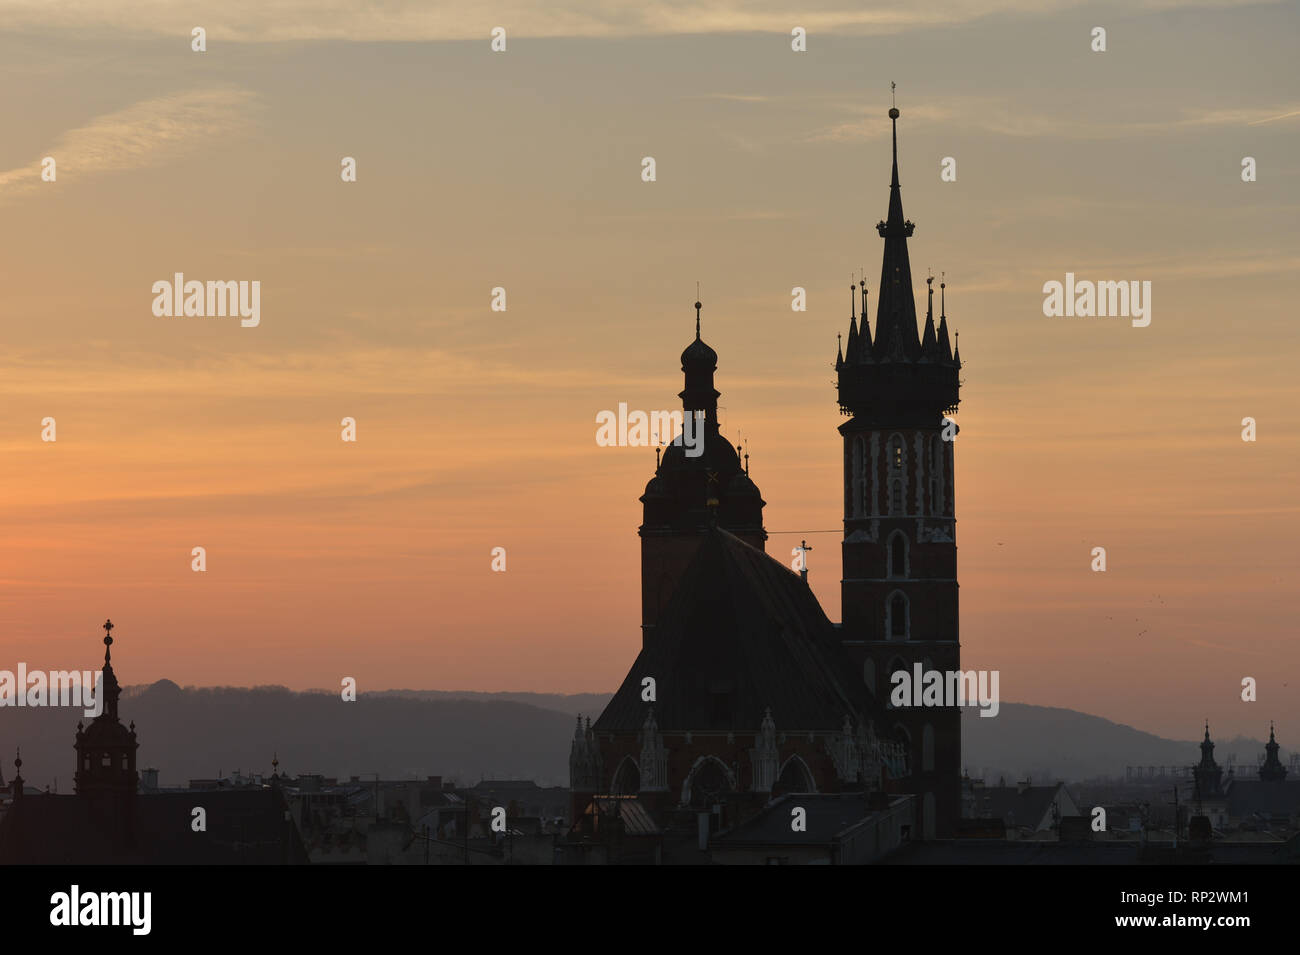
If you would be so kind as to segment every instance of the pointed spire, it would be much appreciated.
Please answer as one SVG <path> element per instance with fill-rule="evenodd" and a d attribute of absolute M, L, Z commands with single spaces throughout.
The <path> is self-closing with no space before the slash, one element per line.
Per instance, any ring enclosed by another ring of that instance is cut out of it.
<path fill-rule="evenodd" d="M 1275 738 L 1273 723 L 1270 721 L 1270 731 L 1269 742 L 1265 745 L 1266 758 L 1259 771 L 1260 781 L 1269 782 L 1280 782 L 1284 780 L 1288 771 L 1281 763 L 1279 756 L 1280 747 Z"/>
<path fill-rule="evenodd" d="M 953 362 L 959 369 L 962 365 L 959 352 L 959 332 L 954 333 L 954 343 Z"/>
<path fill-rule="evenodd" d="M 864 362 L 872 362 L 872 351 L 873 345 L 868 318 L 868 296 L 865 279 L 860 280 L 862 304 L 862 318 L 858 360 Z"/>
<path fill-rule="evenodd" d="M 110 633 L 115 627 L 109 618 L 103 626 L 105 633 L 103 640 L 105 647 L 105 661 L 102 670 L 102 681 L 99 692 L 103 695 L 103 707 L 100 718 L 105 717 L 114 722 L 118 722 L 118 702 L 120 695 L 120 686 L 111 665 L 111 646 L 115 640 Z"/>
<path fill-rule="evenodd" d="M 940 362 L 950 363 L 954 360 L 945 313 L 945 294 L 946 284 L 943 280 L 944 273 L 941 272 L 941 313 L 937 336 Z"/>
<path fill-rule="evenodd" d="M 897 152 L 897 127 L 898 109 L 894 105 L 889 112 L 892 127 L 893 155 L 888 217 L 877 225 L 877 231 L 885 241 L 877 315 L 875 357 L 896 360 L 914 360 L 920 352 L 920 341 L 917 333 L 915 308 L 906 240 L 914 232 L 914 225 L 905 219 L 902 211 Z"/>
<path fill-rule="evenodd" d="M 856 318 L 854 311 L 854 288 L 851 284 L 850 289 L 851 293 L 850 297 L 851 303 L 851 317 L 850 326 L 847 343 L 847 362 L 854 363 L 857 359 L 858 354 L 861 349 L 859 343 L 859 335 Z"/>
<path fill-rule="evenodd" d="M 717 400 L 720 395 L 714 387 L 714 373 L 717 367 L 717 353 L 701 340 L 701 303 L 698 299 L 695 303 L 696 317 L 696 337 L 680 355 L 685 387 L 678 395 L 683 401 L 683 408 L 685 412 L 703 411 L 707 422 L 716 429 L 717 417 Z"/>
<path fill-rule="evenodd" d="M 932 309 L 933 291 L 933 277 L 929 276 L 926 281 L 928 298 L 926 320 L 921 345 L 921 359 L 928 361 L 935 360 L 938 356 L 938 345 Z"/>
<path fill-rule="evenodd" d="M 842 335 L 837 332 L 837 357 L 835 365 L 835 369 L 838 371 L 842 368 L 844 363 L 842 341 Z"/>

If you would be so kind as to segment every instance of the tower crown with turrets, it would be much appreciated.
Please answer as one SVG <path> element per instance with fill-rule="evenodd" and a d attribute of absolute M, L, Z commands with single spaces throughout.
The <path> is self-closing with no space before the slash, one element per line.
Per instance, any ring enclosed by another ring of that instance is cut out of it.
<path fill-rule="evenodd" d="M 924 424 L 943 414 L 955 412 L 958 402 L 960 359 L 956 350 L 950 350 L 944 298 L 946 282 L 940 282 L 941 312 L 937 328 L 933 316 L 933 278 L 927 279 L 928 297 L 924 334 L 919 334 L 907 243 L 916 226 L 903 216 L 898 168 L 897 129 L 898 108 L 889 109 L 893 132 L 893 161 L 888 216 L 876 226 L 885 243 L 877 297 L 876 330 L 873 340 L 867 317 L 867 290 L 864 280 L 861 284 L 862 315 L 860 332 L 852 313 L 846 351 L 836 357 L 840 411 L 847 415 L 887 418 L 897 424 L 911 419 Z M 850 285 L 851 314 L 856 303 L 856 289 Z"/>

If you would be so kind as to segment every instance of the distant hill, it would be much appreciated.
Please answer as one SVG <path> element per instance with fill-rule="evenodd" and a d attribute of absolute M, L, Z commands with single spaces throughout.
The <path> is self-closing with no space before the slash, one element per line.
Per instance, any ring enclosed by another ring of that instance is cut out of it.
<path fill-rule="evenodd" d="M 611 698 L 611 694 L 584 693 L 567 695 L 526 692 L 500 692 L 421 690 L 387 690 L 370 694 L 374 696 L 392 696 L 426 700 L 455 699 L 517 702 L 570 714 L 588 716 L 594 720 Z"/>
<path fill-rule="evenodd" d="M 152 685 L 125 688 L 120 706 L 124 722 L 135 721 L 140 739 L 139 766 L 158 768 L 163 786 L 184 786 L 190 778 L 207 778 L 236 771 L 269 773 L 272 756 L 278 754 L 281 770 L 293 774 L 315 772 L 347 779 L 351 775 L 402 778 L 436 775 L 472 783 L 483 777 L 531 778 L 543 785 L 567 785 L 569 749 L 576 713 L 597 715 L 610 695 L 396 690 L 361 694 L 356 703 L 344 703 L 336 690 L 296 692 L 277 686 L 246 688 L 183 688 L 165 679 Z M 1186 765 L 1199 760 L 1198 741 L 1173 741 L 1072 710 L 1003 702 L 998 718 L 984 719 L 973 709 L 963 710 L 963 763 L 975 776 L 1070 780 L 1122 775 L 1124 765 Z M 14 746 L 22 746 L 25 780 L 41 789 L 57 780 L 59 792 L 72 792 L 73 745 L 80 709 L 10 707 L 0 711 L 0 773 L 12 779 Z M 1222 766 L 1233 751 L 1252 773 L 1263 742 L 1251 739 L 1217 741 L 1216 756 Z"/>
<path fill-rule="evenodd" d="M 962 760 L 971 775 L 995 783 L 1000 775 L 1009 783 L 1016 779 L 1075 781 L 1105 776 L 1122 777 L 1126 766 L 1185 766 L 1200 762 L 1199 741 L 1170 740 L 1101 718 L 1067 709 L 1002 702 L 997 718 L 982 718 L 974 707 L 962 710 Z M 1256 755 L 1263 753 L 1264 741 L 1238 737 L 1226 740 L 1215 739 L 1215 760 L 1226 770 L 1228 755 L 1235 753 L 1239 765 L 1253 774 L 1256 770 Z"/>
<path fill-rule="evenodd" d="M 361 693 L 356 702 L 343 702 L 338 692 L 294 692 L 279 686 L 248 688 L 184 688 L 166 679 L 149 686 L 125 688 L 119 707 L 123 722 L 135 721 L 140 743 L 138 766 L 158 768 L 161 786 L 185 786 L 190 778 L 212 777 L 236 771 L 270 773 L 273 754 L 278 756 L 282 773 L 316 772 L 343 778 L 375 774 L 388 778 L 435 775 L 475 783 L 482 777 L 529 777 L 544 785 L 567 785 L 569 748 L 574 728 L 574 715 L 484 694 L 481 699 L 465 699 L 456 694 L 426 700 L 401 694 Z M 13 775 L 13 746 L 22 745 L 24 779 L 42 789 L 57 778 L 59 792 L 73 792 L 74 742 L 80 708 L 6 708 L 0 712 L 0 767 L 7 781 Z"/>

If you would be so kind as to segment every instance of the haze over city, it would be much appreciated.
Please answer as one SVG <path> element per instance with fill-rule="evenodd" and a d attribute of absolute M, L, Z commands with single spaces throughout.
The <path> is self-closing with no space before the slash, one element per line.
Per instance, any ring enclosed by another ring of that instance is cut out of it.
<path fill-rule="evenodd" d="M 810 584 L 828 615 L 838 620 L 843 459 L 832 367 L 860 268 L 874 302 L 888 187 L 890 81 L 898 83 L 900 165 L 918 307 L 927 268 L 947 282 L 947 312 L 964 360 L 956 471 L 963 666 L 1000 671 L 1002 700 L 1067 707 L 1184 740 L 1208 717 L 1222 737 L 1298 726 L 1297 461 L 1294 301 L 1299 300 L 1300 80 L 1294 69 L 1295 5 L 1207 3 L 1200 6 L 942 3 L 920 18 L 903 6 L 867 17 L 840 3 L 725 17 L 718 6 L 607 16 L 584 4 L 474 14 L 401 2 L 363 26 L 295 4 L 125 5 L 72 18 L 37 16 L 38 3 L 0 2 L 0 106 L 8 120 L 0 149 L 0 528 L 0 667 L 96 667 L 103 619 L 117 623 L 114 662 L 124 682 L 307 687 L 412 688 L 612 693 L 640 648 L 639 497 L 654 470 L 654 449 L 598 447 L 595 416 L 608 408 L 680 408 L 680 351 L 693 338 L 698 281 L 704 338 L 717 350 L 722 432 L 745 446 L 766 504 L 767 552 L 789 565 L 791 547 L 806 538 Z M 1070 273 L 1089 279 L 1151 282 L 1151 320 L 1044 317 L 1042 285 Z M 262 319 L 155 317 L 151 286 L 179 271 L 198 280 L 259 280 Z M 507 56 L 484 55 L 496 24 L 510 30 Z M 790 54 L 792 26 L 808 28 L 808 54 Z M 1259 680 L 1259 702 L 1240 702 L 1244 676 Z M 208 51 L 192 53 L 187 35 L 205 25 Z M 1090 29 L 1107 28 L 1106 53 L 1089 50 Z M 341 158 L 356 158 L 357 182 L 340 182 Z M 357 442 L 339 441 L 342 418 L 356 418 Z M 58 159 L 57 182 L 40 180 L 43 157 Z M 793 287 L 807 289 L 808 311 L 791 312 Z M 1258 161 L 1258 181 L 1242 182 L 1242 157 Z M 1242 418 L 1257 419 L 1258 441 L 1242 442 Z M 41 441 L 43 418 L 57 419 L 57 442 Z M 507 571 L 491 571 L 492 548 L 506 548 Z M 1089 569 L 1097 546 L 1107 548 L 1106 573 Z M 657 181 L 641 181 L 644 156 L 656 158 Z M 956 159 L 956 181 L 940 181 L 943 158 Z M 506 311 L 489 308 L 495 287 L 507 290 Z"/>

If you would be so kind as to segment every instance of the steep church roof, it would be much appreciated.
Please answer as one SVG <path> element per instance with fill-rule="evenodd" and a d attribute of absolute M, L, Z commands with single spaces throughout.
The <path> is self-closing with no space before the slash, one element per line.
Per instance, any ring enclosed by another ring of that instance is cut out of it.
<path fill-rule="evenodd" d="M 768 707 L 781 730 L 839 730 L 848 715 L 856 726 L 865 707 L 864 689 L 856 699 L 850 692 L 849 666 L 834 628 L 804 580 L 781 563 L 717 526 L 707 531 L 676 592 L 667 603 L 657 625 L 617 692 L 593 726 L 596 732 L 629 732 L 641 729 L 650 705 L 662 731 L 756 730 Z M 652 705 L 642 699 L 642 678 L 655 679 L 656 698 Z"/>

